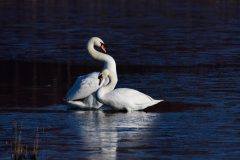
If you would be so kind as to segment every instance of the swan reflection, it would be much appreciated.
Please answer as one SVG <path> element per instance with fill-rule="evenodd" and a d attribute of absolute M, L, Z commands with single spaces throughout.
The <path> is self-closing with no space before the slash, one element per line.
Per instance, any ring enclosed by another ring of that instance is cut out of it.
<path fill-rule="evenodd" d="M 89 159 L 96 159 L 94 158 L 103 159 L 117 159 L 117 150 L 122 147 L 126 145 L 126 142 L 131 141 L 133 145 L 137 146 L 140 141 L 138 140 L 142 137 L 148 136 L 146 130 L 142 132 L 138 129 L 145 129 L 151 126 L 152 122 L 154 118 L 153 114 L 148 114 L 144 112 L 119 113 L 105 113 L 99 110 L 100 111 L 78 111 L 74 112 L 75 117 L 78 122 L 78 131 L 80 135 L 81 140 L 85 149 L 93 150 L 94 152 L 90 154 L 86 155 Z"/>

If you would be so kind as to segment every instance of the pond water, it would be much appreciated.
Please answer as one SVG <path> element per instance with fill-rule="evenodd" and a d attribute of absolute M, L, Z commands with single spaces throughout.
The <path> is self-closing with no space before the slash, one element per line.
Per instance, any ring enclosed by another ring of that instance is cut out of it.
<path fill-rule="evenodd" d="M 29 146 L 33 144 L 36 127 L 39 131 L 39 159 L 207 159 L 237 159 L 240 154 L 240 64 L 240 3 L 236 1 L 172 1 L 142 0 L 102 1 L 94 0 L 90 2 L 85 0 L 59 1 L 1 0 L 0 5 L 0 139 L 0 159 L 11 159 L 11 144 L 15 139 L 14 125 L 18 124 L 21 128 L 22 143 Z M 88 39 L 93 36 L 98 36 L 102 38 L 107 46 L 108 53 L 116 60 L 119 79 L 117 87 L 134 88 L 155 98 L 166 100 L 155 110 L 127 113 L 111 112 L 105 105 L 100 111 L 92 111 L 70 110 L 62 99 L 75 80 L 77 76 L 101 70 L 102 64 L 94 60 L 87 54 L 86 45 Z"/>

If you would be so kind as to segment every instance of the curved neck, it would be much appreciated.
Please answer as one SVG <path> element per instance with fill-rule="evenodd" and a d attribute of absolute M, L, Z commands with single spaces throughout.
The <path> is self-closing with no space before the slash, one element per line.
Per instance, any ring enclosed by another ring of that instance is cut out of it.
<path fill-rule="evenodd" d="M 108 77 L 109 77 L 109 81 L 110 81 L 107 85 L 103 86 L 102 87 L 98 89 L 97 94 L 97 98 L 101 101 L 99 102 L 104 102 L 104 95 L 114 90 L 115 87 L 118 81 L 117 75 L 114 73 L 110 71 L 109 71 L 110 73 Z"/>
<path fill-rule="evenodd" d="M 90 54 L 93 58 L 97 60 L 105 62 L 104 63 L 104 69 L 108 69 L 114 73 L 116 74 L 116 64 L 114 59 L 109 55 L 103 53 L 96 50 L 95 51 L 94 44 L 94 39 L 93 39 L 89 40 L 89 41 L 87 45 L 87 49 Z"/>

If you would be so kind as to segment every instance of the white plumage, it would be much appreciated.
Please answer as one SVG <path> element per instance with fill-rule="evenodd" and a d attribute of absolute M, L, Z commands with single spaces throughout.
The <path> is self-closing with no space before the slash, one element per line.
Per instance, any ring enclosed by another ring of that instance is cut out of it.
<path fill-rule="evenodd" d="M 107 69 L 104 70 L 104 71 L 100 73 L 100 78 L 101 80 L 106 78 L 110 78 L 109 79 L 110 82 L 106 85 L 105 85 L 98 89 L 97 94 L 97 99 L 102 103 L 110 106 L 118 110 L 124 110 L 131 111 L 142 110 L 146 108 L 154 105 L 164 100 L 156 100 L 145 94 L 133 89 L 125 88 L 120 88 L 114 89 L 117 83 L 118 79 L 116 74 L 112 72 Z"/>
<path fill-rule="evenodd" d="M 125 88 L 119 88 L 114 90 L 118 80 L 116 69 L 116 64 L 114 60 L 111 56 L 102 53 L 95 50 L 93 46 L 97 46 L 102 48 L 103 52 L 106 52 L 106 49 L 104 47 L 103 42 L 100 38 L 94 37 L 88 41 L 87 48 L 91 56 L 95 59 L 104 62 L 104 66 L 103 71 L 99 74 L 99 72 L 94 72 L 87 75 L 82 76 L 78 77 L 76 81 L 72 87 L 68 92 L 65 98 L 66 102 L 70 104 L 79 108 L 90 109 L 97 109 L 101 107 L 102 103 L 110 106 L 118 110 L 126 109 L 128 111 L 138 110 L 142 110 L 150 106 L 151 106 L 156 104 L 164 100 L 156 100 L 145 94 L 133 89 Z M 103 76 L 99 79 L 99 75 L 100 75 Z"/>
<path fill-rule="evenodd" d="M 80 76 L 79 76 L 76 81 L 71 88 L 67 93 L 64 99 L 67 103 L 76 107 L 86 109 L 96 109 L 101 108 L 102 104 L 96 100 L 96 94 L 95 92 L 102 86 L 99 86 L 99 80 L 98 78 L 99 72 L 94 72 L 86 75 Z M 95 59 L 104 62 L 104 69 L 108 69 L 112 71 L 114 73 L 116 73 L 116 64 L 113 58 L 110 56 L 106 54 L 106 50 L 103 42 L 100 38 L 96 37 L 92 37 L 89 41 L 87 45 L 87 49 L 90 55 Z M 103 53 L 98 51 L 93 47 L 95 46 L 99 47 L 102 49 Z M 106 82 L 102 84 L 104 85 L 108 83 L 108 79 L 106 79 Z"/>
<path fill-rule="evenodd" d="M 97 109 L 101 107 L 103 105 L 97 101 L 95 97 L 95 93 L 99 88 L 99 80 L 98 78 L 99 72 L 94 72 L 83 76 L 79 76 L 76 81 L 71 88 L 67 93 L 65 99 L 69 104 L 71 104 L 76 107 L 85 108 L 89 108 Z M 107 80 L 108 82 L 108 79 Z"/>
<path fill-rule="evenodd" d="M 93 93 L 98 90 L 99 86 L 99 80 L 98 78 L 99 72 L 94 72 L 86 75 L 80 76 L 79 76 L 69 91 L 67 92 L 66 97 L 65 99 L 69 101 L 70 100 L 74 100 L 81 99 L 85 98 Z"/>
<path fill-rule="evenodd" d="M 164 100 L 156 100 L 145 94 L 133 89 L 125 88 L 117 88 L 110 92 L 105 95 L 104 98 L 103 103 L 113 107 L 114 108 L 118 110 L 122 110 L 126 109 L 127 111 L 142 110 L 148 107 L 156 104 Z"/>

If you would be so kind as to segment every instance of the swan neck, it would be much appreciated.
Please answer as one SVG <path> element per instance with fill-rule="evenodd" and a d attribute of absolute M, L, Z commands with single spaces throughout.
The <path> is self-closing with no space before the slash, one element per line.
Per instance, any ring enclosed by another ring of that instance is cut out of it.
<path fill-rule="evenodd" d="M 114 73 L 116 74 L 116 65 L 115 61 L 111 56 L 98 51 L 94 48 L 94 40 L 92 39 L 90 40 L 89 41 L 87 45 L 87 49 L 90 54 L 94 59 L 105 62 L 104 64 L 104 68 L 107 69 L 108 69 Z"/>
<path fill-rule="evenodd" d="M 108 77 L 109 77 L 109 83 L 106 85 L 100 88 L 97 93 L 97 96 L 100 101 L 100 102 L 104 103 L 104 96 L 108 93 L 114 90 L 114 88 L 115 88 L 118 81 L 117 75 L 111 71 L 110 72 L 110 73 Z"/>
<path fill-rule="evenodd" d="M 87 49 L 90 54 L 94 59 L 98 60 L 103 61 L 104 57 L 103 58 L 103 53 L 99 52 L 100 51 L 95 50 L 94 45 L 94 39 L 93 39 L 89 40 L 89 41 L 87 45 Z"/>

